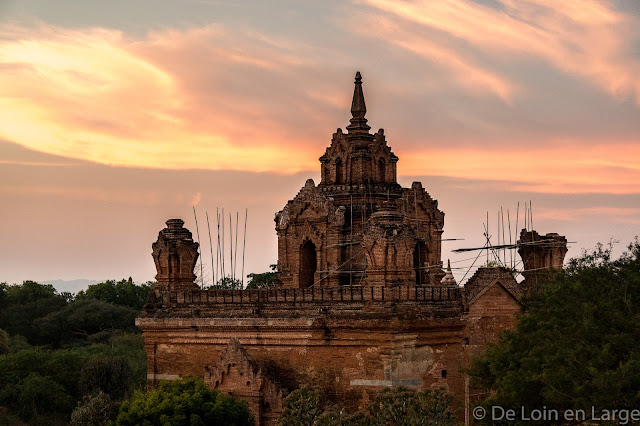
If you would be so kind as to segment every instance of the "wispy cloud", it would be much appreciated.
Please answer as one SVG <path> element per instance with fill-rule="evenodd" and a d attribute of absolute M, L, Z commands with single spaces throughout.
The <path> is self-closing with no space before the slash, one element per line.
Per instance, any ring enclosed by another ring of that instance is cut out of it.
<path fill-rule="evenodd" d="M 536 217 L 545 220 L 576 221 L 603 218 L 607 218 L 607 221 L 632 224 L 640 224 L 640 207 L 631 207 L 627 208 L 602 206 L 595 206 L 586 208 L 543 208 L 536 212 Z"/>
<path fill-rule="evenodd" d="M 289 173 L 319 169 L 317 160 L 336 126 L 347 123 L 351 83 L 336 84 L 335 74 L 355 66 L 334 63 L 356 61 L 348 51 L 318 46 L 303 37 L 294 39 L 239 26 L 220 24 L 188 28 L 155 30 L 139 37 L 106 28 L 71 29 L 44 24 L 34 26 L 0 25 L 0 107 L 3 112 L 0 137 L 37 151 L 110 165 L 178 169 L 194 168 Z M 618 95 L 633 92 L 640 83 L 637 58 L 623 39 L 634 19 L 615 11 L 608 2 L 501 1 L 499 10 L 468 0 L 449 2 L 362 0 L 368 7 L 358 7 L 355 18 L 364 25 L 347 27 L 360 41 L 374 39 L 395 50 L 384 60 L 399 59 L 401 66 L 433 85 L 417 94 L 415 81 L 398 77 L 393 67 L 381 68 L 378 85 L 365 87 L 371 115 L 376 114 L 389 131 L 390 143 L 401 159 L 398 173 L 509 181 L 513 190 L 562 193 L 591 192 L 640 193 L 640 153 L 632 125 L 620 132 L 604 120 L 599 125 L 613 134 L 605 140 L 583 140 L 580 125 L 566 125 L 576 134 L 567 139 L 526 110 L 546 105 L 522 104 L 531 88 L 513 69 L 511 63 L 543 62 L 594 84 L 594 90 Z M 427 95 L 439 90 L 439 96 L 459 97 L 446 108 Z M 424 63 L 433 62 L 437 68 L 421 73 Z M 363 48 L 364 54 L 381 52 L 379 43 L 373 52 Z M 379 96 L 393 97 L 393 104 Z"/>
<path fill-rule="evenodd" d="M 448 82 L 451 86 L 463 88 L 467 92 L 480 95 L 487 94 L 496 95 L 509 104 L 516 89 L 516 84 L 496 70 L 492 70 L 474 60 L 471 55 L 461 55 L 460 46 L 446 45 L 423 29 L 407 26 L 405 21 L 391 18 L 387 13 L 367 13 L 358 11 L 355 20 L 361 23 L 361 25 L 353 26 L 352 31 L 361 36 L 368 37 L 373 37 L 392 44 L 437 64 L 442 68 L 439 80 L 440 85 Z M 395 9 L 398 3 L 391 3 L 395 6 L 389 9 Z M 350 16 L 349 21 L 354 19 Z"/>
<path fill-rule="evenodd" d="M 294 172 L 297 164 L 304 168 L 314 156 L 303 143 L 294 144 L 287 127 L 281 125 L 284 107 L 279 108 L 269 98 L 240 93 L 248 84 L 248 77 L 259 78 L 262 72 L 272 79 L 275 74 L 282 82 L 301 65 L 301 60 L 290 53 L 279 53 L 265 41 L 230 33 L 222 27 L 214 26 L 184 31 L 155 32 L 142 39 L 131 39 L 118 31 L 96 28 L 80 30 L 65 29 L 42 24 L 38 28 L 3 27 L 0 33 L 0 86 L 4 88 L 0 101 L 3 117 L 0 127 L 0 137 L 39 151 L 108 164 L 152 167 L 233 169 L 267 171 L 280 171 L 282 164 L 290 164 L 285 172 Z"/>
<path fill-rule="evenodd" d="M 511 180 L 510 189 L 516 191 L 559 193 L 575 193 L 592 192 L 626 194 L 640 194 L 640 145 L 633 143 L 612 141 L 598 145 L 585 146 L 575 141 L 556 141 L 555 146 L 540 145 L 533 141 L 528 141 L 526 151 L 517 146 L 505 147 L 490 150 L 483 147 L 474 147 L 456 148 L 442 147 L 415 153 L 400 163 L 400 167 L 408 174 L 419 174 L 427 170 L 431 173 L 443 176 L 490 180 L 497 179 Z"/>
<path fill-rule="evenodd" d="M 564 72 L 584 78 L 607 92 L 618 97 L 634 95 L 640 105 L 640 61 L 628 36 L 639 36 L 640 19 L 617 12 L 610 1 L 584 0 L 555 1 L 545 0 L 497 0 L 497 9 L 471 0 L 447 1 L 408 0 L 403 1 L 383 0 L 361 0 L 373 9 L 372 16 L 380 16 L 374 11 L 381 11 L 401 21 L 392 28 L 384 23 L 374 31 L 367 31 L 373 37 L 380 37 L 378 30 L 382 31 L 382 38 L 440 62 L 449 55 L 453 55 L 463 64 L 481 52 L 494 60 L 487 63 L 524 62 L 541 59 Z M 406 24 L 417 24 L 423 31 L 430 30 L 432 35 L 440 44 L 438 49 L 434 50 L 432 40 L 424 33 L 419 37 L 406 35 L 396 29 Z M 469 68 L 480 75 L 493 73 L 491 69 L 469 64 Z M 448 64 L 454 71 L 460 70 L 460 65 L 450 60 Z M 467 43 L 467 48 L 461 48 L 460 42 Z"/>

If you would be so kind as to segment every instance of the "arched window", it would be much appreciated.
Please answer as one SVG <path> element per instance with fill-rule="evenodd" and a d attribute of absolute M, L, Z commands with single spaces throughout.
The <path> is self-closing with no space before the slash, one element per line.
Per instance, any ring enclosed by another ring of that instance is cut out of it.
<path fill-rule="evenodd" d="M 386 163 L 384 159 L 380 158 L 378 162 L 378 170 L 379 180 L 383 182 L 387 181 L 386 180 Z"/>
<path fill-rule="evenodd" d="M 299 264 L 299 288 L 307 288 L 313 286 L 314 282 L 314 277 L 317 267 L 317 261 L 316 246 L 311 240 L 307 239 L 300 247 Z"/>
<path fill-rule="evenodd" d="M 425 241 L 417 241 L 414 249 L 413 262 L 413 266 L 415 271 L 416 285 L 429 284 L 429 273 L 425 266 L 427 258 L 427 247 Z"/>
<path fill-rule="evenodd" d="M 336 161 L 335 174 L 336 172 L 335 180 L 335 184 L 342 184 L 344 181 L 344 172 L 343 167 L 342 160 L 338 158 Z"/>

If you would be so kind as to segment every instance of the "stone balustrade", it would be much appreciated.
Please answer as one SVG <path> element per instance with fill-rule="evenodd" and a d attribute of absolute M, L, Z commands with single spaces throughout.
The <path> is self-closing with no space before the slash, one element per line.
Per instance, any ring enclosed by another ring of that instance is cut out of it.
<path fill-rule="evenodd" d="M 459 301 L 461 297 L 460 287 L 455 286 L 342 286 L 341 287 L 290 289 L 285 288 L 273 289 L 233 290 L 210 289 L 206 290 L 157 291 L 150 294 L 148 303 L 166 305 L 217 305 L 250 304 L 296 304 L 326 302 L 450 302 Z"/>

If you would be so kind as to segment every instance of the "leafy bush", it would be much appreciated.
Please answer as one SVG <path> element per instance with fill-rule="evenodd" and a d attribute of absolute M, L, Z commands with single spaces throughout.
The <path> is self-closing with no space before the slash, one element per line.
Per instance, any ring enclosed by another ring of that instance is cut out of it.
<path fill-rule="evenodd" d="M 471 370 L 475 383 L 491 391 L 490 395 L 482 404 L 486 406 L 498 405 L 506 409 L 523 407 L 542 408 L 559 411 L 583 409 L 588 413 L 605 409 L 633 409 L 640 406 L 640 356 L 637 349 L 640 345 L 640 245 L 637 239 L 618 260 L 611 260 L 611 247 L 605 249 L 600 245 L 592 252 L 570 261 L 568 266 L 551 277 L 539 290 L 523 300 L 525 314 L 520 317 L 515 330 L 506 334 L 498 344 L 489 347 L 486 353 L 473 361 Z"/>
<path fill-rule="evenodd" d="M 158 389 L 150 391 L 146 393 L 136 392 L 131 402 L 123 402 L 117 420 L 117 425 L 139 425 L 148 426 L 161 424 L 182 425 L 189 425 L 193 426 L 215 424 L 234 426 L 253 425 L 253 419 L 245 402 L 223 395 L 220 391 L 207 388 L 201 379 L 188 377 L 170 382 L 162 382 Z"/>
<path fill-rule="evenodd" d="M 85 397 L 78 404 L 71 415 L 70 426 L 99 426 L 106 425 L 111 421 L 115 420 L 118 412 L 118 405 L 111 399 L 109 395 L 101 392 L 94 395 Z"/>
<path fill-rule="evenodd" d="M 135 331 L 135 319 L 138 314 L 138 310 L 125 306 L 121 306 L 95 299 L 86 299 L 72 302 L 61 309 L 35 321 L 35 325 L 40 329 L 40 337 L 54 347 L 76 343 L 84 343 L 93 335 L 102 334 L 102 339 L 106 340 L 115 330 L 122 330 Z"/>
<path fill-rule="evenodd" d="M 150 287 L 150 283 L 136 285 L 129 277 L 129 280 L 121 280 L 117 282 L 111 279 L 101 283 L 91 285 L 84 291 L 80 291 L 75 297 L 76 300 L 85 300 L 90 299 L 99 300 L 117 305 L 126 306 L 139 311 L 146 302 Z"/>
<path fill-rule="evenodd" d="M 36 320 L 60 309 L 67 305 L 67 300 L 56 292 L 52 285 L 44 285 L 31 281 L 26 281 L 20 285 L 14 285 L 0 284 L 0 328 L 4 329 L 9 335 L 22 335 L 32 344 L 48 344 L 47 340 L 41 336 L 38 327 L 34 325 Z"/>
<path fill-rule="evenodd" d="M 449 426 L 454 424 L 455 414 L 450 408 L 453 397 L 442 389 L 430 389 L 419 391 L 401 387 L 391 389 L 387 388 L 379 392 L 366 411 L 360 411 L 353 414 L 348 413 L 345 409 L 327 404 L 319 388 L 305 386 L 293 392 L 285 399 L 286 405 L 278 421 L 279 425 L 285 426 L 336 426 L 343 425 L 362 426 L 385 425 L 406 426 Z"/>
<path fill-rule="evenodd" d="M 82 368 L 80 375 L 79 384 L 81 393 L 85 395 L 101 392 L 108 394 L 114 400 L 123 400 L 131 388 L 132 374 L 132 370 L 127 359 L 123 356 L 109 356 L 101 355 L 86 362 Z"/>

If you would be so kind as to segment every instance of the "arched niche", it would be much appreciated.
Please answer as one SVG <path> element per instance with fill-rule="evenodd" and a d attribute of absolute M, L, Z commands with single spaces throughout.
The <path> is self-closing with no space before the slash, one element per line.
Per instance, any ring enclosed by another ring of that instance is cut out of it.
<path fill-rule="evenodd" d="M 299 260 L 299 288 L 305 288 L 312 287 L 314 283 L 314 279 L 317 268 L 317 257 L 316 246 L 310 239 L 306 239 L 300 247 Z"/>

